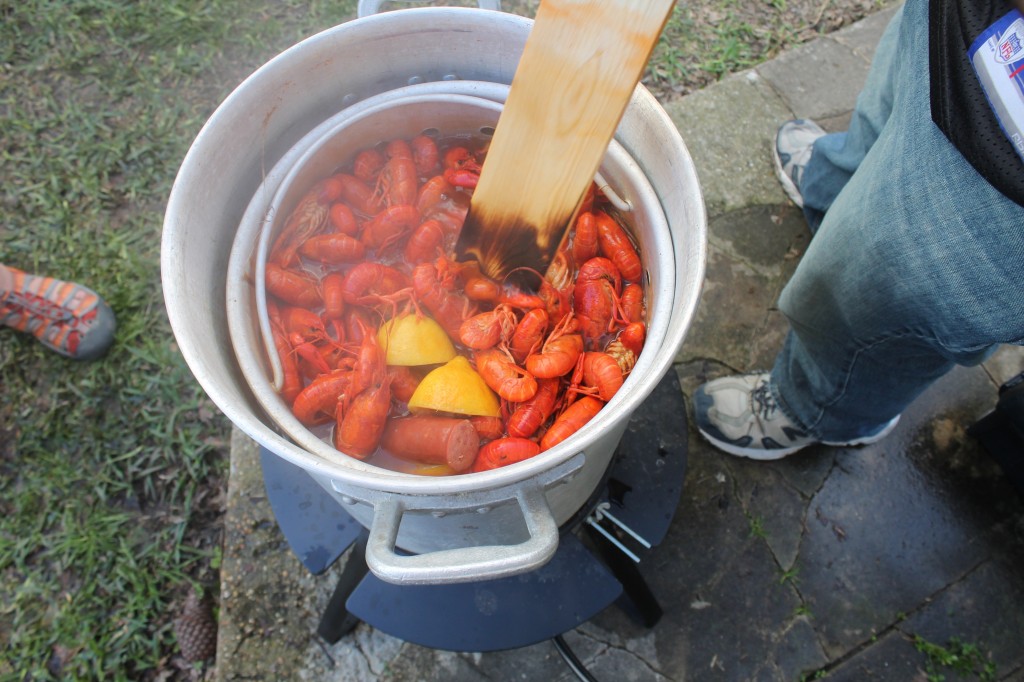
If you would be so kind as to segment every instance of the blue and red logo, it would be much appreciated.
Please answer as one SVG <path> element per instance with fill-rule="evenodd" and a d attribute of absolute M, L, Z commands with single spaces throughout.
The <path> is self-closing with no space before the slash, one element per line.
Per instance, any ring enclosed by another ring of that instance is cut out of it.
<path fill-rule="evenodd" d="M 1003 34 L 999 38 L 996 44 L 996 52 L 995 56 L 998 63 L 1009 64 L 1018 60 L 1024 55 L 1024 44 L 1022 44 L 1022 34 L 1024 34 L 1024 22 L 1018 20 L 1013 22 Z"/>

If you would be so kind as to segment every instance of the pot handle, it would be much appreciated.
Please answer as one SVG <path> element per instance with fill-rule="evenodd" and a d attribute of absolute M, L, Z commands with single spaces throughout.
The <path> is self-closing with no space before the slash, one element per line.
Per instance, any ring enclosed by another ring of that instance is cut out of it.
<path fill-rule="evenodd" d="M 521 573 L 540 567 L 553 556 L 558 546 L 559 532 L 543 491 L 539 486 L 521 488 L 516 494 L 530 537 L 524 542 L 513 545 L 493 545 L 441 550 L 424 554 L 404 556 L 394 552 L 399 526 L 406 508 L 398 497 L 390 497 L 380 501 L 376 506 L 365 554 L 367 564 L 373 573 L 387 582 L 398 584 L 448 584 L 500 578 Z"/>
<path fill-rule="evenodd" d="M 357 11 L 359 19 L 360 18 L 378 13 L 380 6 L 385 0 L 359 0 Z M 486 9 L 500 11 L 500 0 L 478 0 L 478 6 L 482 9 Z M 399 2 L 413 3 L 416 0 L 393 0 Z"/>

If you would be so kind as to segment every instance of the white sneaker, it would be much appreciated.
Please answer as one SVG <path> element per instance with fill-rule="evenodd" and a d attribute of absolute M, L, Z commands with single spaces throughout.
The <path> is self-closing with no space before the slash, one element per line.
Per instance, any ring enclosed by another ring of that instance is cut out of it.
<path fill-rule="evenodd" d="M 827 133 L 820 126 L 808 119 L 798 119 L 784 123 L 778 130 L 773 151 L 776 174 L 786 193 L 798 207 L 803 207 L 803 198 L 799 188 L 804 169 L 811 158 L 814 142 Z"/>
<path fill-rule="evenodd" d="M 848 442 L 820 441 L 801 430 L 780 410 L 769 388 L 769 372 L 725 377 L 707 383 L 698 388 L 693 397 L 695 417 L 699 432 L 716 447 L 730 454 L 760 460 L 773 460 L 782 458 L 803 448 L 820 442 L 832 446 L 852 446 L 872 443 L 882 439 L 895 427 L 899 420 L 897 416 L 871 435 Z"/>

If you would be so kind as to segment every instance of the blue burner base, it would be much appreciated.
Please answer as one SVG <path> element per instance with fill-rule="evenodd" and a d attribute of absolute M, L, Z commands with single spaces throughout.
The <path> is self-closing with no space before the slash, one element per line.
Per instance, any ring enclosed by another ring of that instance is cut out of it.
<path fill-rule="evenodd" d="M 405 641 L 443 650 L 483 652 L 519 648 L 550 639 L 581 625 L 621 597 L 624 607 L 646 626 L 654 626 L 662 611 L 633 561 L 594 528 L 594 522 L 632 552 L 644 555 L 637 541 L 608 520 L 583 522 L 589 508 L 563 527 L 558 549 L 549 564 L 528 573 L 504 579 L 452 585 L 392 585 L 368 572 L 363 556 L 367 531 L 303 470 L 261 447 L 264 481 L 274 514 L 293 552 L 313 574 L 321 574 L 355 543 L 317 632 L 330 643 L 339 640 L 361 621 Z M 654 547 L 665 538 L 680 496 L 686 468 L 687 426 L 685 401 L 674 372 L 670 371 L 631 419 L 602 489 L 595 502 Z M 601 559 L 583 543 L 582 535 Z"/>

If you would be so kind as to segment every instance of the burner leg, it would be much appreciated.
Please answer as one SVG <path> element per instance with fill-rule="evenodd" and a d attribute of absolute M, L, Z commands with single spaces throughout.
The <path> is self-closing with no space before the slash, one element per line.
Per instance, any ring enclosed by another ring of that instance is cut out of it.
<path fill-rule="evenodd" d="M 557 635 L 552 640 L 558 652 L 574 674 L 583 682 L 597 682 L 596 678 L 591 674 L 577 657 L 565 641 L 562 635 Z"/>
<path fill-rule="evenodd" d="M 347 561 L 333 593 L 323 613 L 316 633 L 329 644 L 333 644 L 352 631 L 362 621 L 347 611 L 346 604 L 348 598 L 369 571 L 365 561 L 365 551 L 368 535 L 365 529 L 356 540 L 352 547 L 352 553 Z"/>
<path fill-rule="evenodd" d="M 663 611 L 646 581 L 632 560 L 602 537 L 597 531 L 585 523 L 584 527 L 592 544 L 599 552 L 603 561 L 623 586 L 623 596 L 627 597 L 634 608 L 632 615 L 648 628 L 654 627 L 663 615 Z"/>

